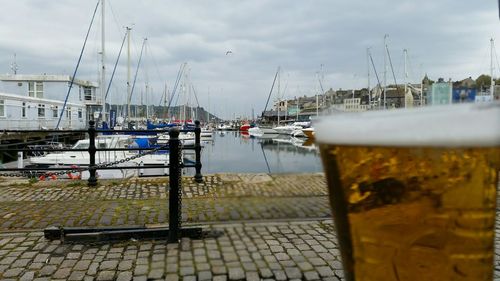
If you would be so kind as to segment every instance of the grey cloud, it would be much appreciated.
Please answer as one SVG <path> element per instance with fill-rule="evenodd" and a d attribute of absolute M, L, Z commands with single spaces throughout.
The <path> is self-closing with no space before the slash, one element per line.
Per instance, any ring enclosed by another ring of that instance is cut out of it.
<path fill-rule="evenodd" d="M 142 39 L 148 37 L 150 55 L 146 55 L 138 79 L 138 91 L 143 88 L 147 75 L 157 101 L 165 83 L 172 87 L 180 64 L 187 61 L 191 69 L 191 79 L 197 89 L 203 106 L 207 107 L 209 87 L 211 103 L 216 112 L 228 115 L 233 113 L 249 115 L 252 106 L 257 110 L 263 109 L 277 66 L 282 66 L 282 86 L 287 85 L 286 97 L 315 93 L 318 87 L 316 75 L 322 64 L 324 68 L 324 88 L 366 87 L 366 48 L 370 46 L 377 69 L 381 74 L 383 59 L 383 35 L 389 34 L 389 44 L 396 74 L 401 74 L 403 48 L 409 49 L 413 79 L 417 80 L 426 72 L 434 79 L 440 76 L 458 79 L 487 72 L 488 63 L 484 63 L 484 52 L 488 47 L 490 37 L 499 37 L 497 3 L 493 1 L 407 0 L 351 1 L 320 0 L 314 1 L 285 0 L 157 1 L 107 0 L 107 41 L 106 45 L 108 78 L 115 61 L 124 31 L 123 26 L 133 24 L 133 40 L 132 63 L 134 72 Z M 22 73 L 72 73 L 95 5 L 97 1 L 59 1 L 22 0 L 4 2 L 0 14 L 0 73 L 8 72 L 15 52 Z M 100 17 L 92 30 L 79 73 L 80 77 L 97 79 Z M 118 102 L 123 100 L 126 76 L 126 56 L 123 52 L 112 89 L 112 98 Z M 228 49 L 233 53 L 225 56 Z"/>

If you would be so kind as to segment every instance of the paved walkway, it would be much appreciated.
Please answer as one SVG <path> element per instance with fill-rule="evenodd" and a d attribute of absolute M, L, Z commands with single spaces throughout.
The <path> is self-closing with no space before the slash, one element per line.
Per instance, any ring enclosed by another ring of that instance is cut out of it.
<path fill-rule="evenodd" d="M 280 222 L 209 225 L 210 228 L 222 232 L 220 237 L 200 240 L 183 239 L 180 244 L 166 244 L 166 240 L 132 241 L 109 244 L 77 244 L 73 245 L 61 244 L 57 241 L 51 242 L 44 239 L 41 232 L 11 233 L 0 235 L 0 275 L 3 280 L 50 280 L 144 280 L 259 280 L 263 279 L 276 280 L 339 280 L 343 275 L 336 238 L 330 231 L 332 225 L 331 221 Z"/>
<path fill-rule="evenodd" d="M 262 175 L 228 174 L 207 176 L 203 184 L 195 184 L 191 178 L 183 178 L 183 221 L 187 224 L 200 223 L 219 235 L 201 240 L 184 239 L 178 244 L 167 244 L 163 238 L 140 241 L 131 240 L 113 243 L 85 244 L 62 244 L 58 241 L 47 241 L 40 230 L 50 225 L 83 226 L 134 225 L 148 223 L 165 223 L 168 216 L 168 196 L 165 192 L 166 179 L 129 180 L 125 182 L 111 181 L 102 182 L 98 188 L 89 188 L 77 182 L 67 183 L 50 182 L 31 184 L 27 182 L 7 183 L 0 187 L 0 280 L 343 280 L 343 273 L 327 200 L 325 179 L 319 174 Z M 495 280 L 500 280 L 500 264 L 496 261 Z M 496 246 L 496 258 L 500 253 L 500 246 Z"/>
<path fill-rule="evenodd" d="M 84 182 L 40 182 L 32 185 L 21 183 L 0 188 L 0 226 L 2 230 L 42 229 L 48 226 L 60 225 L 69 226 L 98 226 L 155 224 L 168 222 L 168 194 L 164 191 L 169 183 L 164 179 L 135 179 L 124 182 L 112 181 L 104 181 L 101 186 L 94 188 L 87 187 Z M 270 175 L 242 175 L 214 175 L 206 177 L 202 184 L 196 184 L 190 176 L 183 179 L 183 221 L 189 223 L 271 219 L 330 218 L 330 212 L 323 175 L 317 174 L 269 176 Z"/>

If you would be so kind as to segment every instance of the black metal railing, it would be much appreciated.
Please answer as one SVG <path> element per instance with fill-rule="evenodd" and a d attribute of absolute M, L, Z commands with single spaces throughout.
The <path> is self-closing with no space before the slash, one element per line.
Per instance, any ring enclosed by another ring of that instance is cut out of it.
<path fill-rule="evenodd" d="M 50 167 L 40 167 L 32 166 L 28 168 L 22 167 L 4 167 L 0 168 L 0 176 L 9 177 L 32 177 L 35 175 L 61 175 L 70 172 L 80 172 L 85 170 L 89 171 L 88 185 L 93 186 L 97 185 L 97 178 L 96 174 L 97 170 L 117 169 L 140 169 L 169 168 L 170 165 L 130 166 L 116 166 L 116 164 L 121 164 L 128 161 L 119 161 L 108 163 L 96 163 L 96 153 L 103 151 L 132 151 L 147 152 L 135 156 L 135 158 L 161 150 L 167 150 L 171 151 L 178 150 L 195 150 L 195 160 L 194 164 L 187 164 L 181 163 L 178 168 L 195 168 L 195 180 L 200 183 L 203 179 L 201 172 L 201 130 L 199 121 L 195 121 L 195 128 L 180 130 L 176 128 L 172 128 L 161 130 L 102 130 L 96 129 L 94 121 L 89 121 L 89 128 L 86 130 L 3 130 L 0 134 L 0 139 L 2 134 L 16 133 L 20 134 L 39 133 L 41 132 L 49 134 L 70 133 L 87 133 L 89 138 L 89 148 L 22 148 L 0 148 L 0 153 L 9 152 L 9 153 L 16 152 L 46 153 L 71 151 L 76 152 L 89 152 L 89 162 L 87 166 L 78 167 L 77 169 L 68 169 L 68 167 L 57 167 L 57 165 Z M 108 148 L 97 148 L 95 140 L 99 134 L 125 134 L 129 133 L 138 134 L 157 134 L 170 132 L 177 130 L 179 133 L 175 136 L 178 138 L 180 132 L 195 132 L 195 143 L 194 147 L 182 147 L 181 142 L 176 146 L 169 142 L 168 146 L 164 146 L 157 148 L 152 147 Z M 17 160 L 22 162 L 22 159 Z"/>
<path fill-rule="evenodd" d="M 194 178 L 196 182 L 203 182 L 201 171 L 201 130 L 199 121 L 195 121 L 195 129 L 186 129 L 172 128 L 161 130 L 96 130 L 94 121 L 89 121 L 88 130 L 4 130 L 3 134 L 16 133 L 26 134 L 43 132 L 48 133 L 87 133 L 89 138 L 89 147 L 85 149 L 62 148 L 46 149 L 33 149 L 21 148 L 17 149 L 7 148 L 0 148 L 0 153 L 9 151 L 28 152 L 58 152 L 71 151 L 88 152 L 90 156 L 88 166 L 68 169 L 67 167 L 0 168 L 0 176 L 14 177 L 39 175 L 48 176 L 89 170 L 88 186 L 94 186 L 98 185 L 97 171 L 108 169 L 133 169 L 168 168 L 169 186 L 167 191 L 169 195 L 169 228 L 158 230 L 162 233 L 168 232 L 168 242 L 178 241 L 182 235 L 191 237 L 200 234 L 201 230 L 197 228 L 181 229 L 182 191 L 182 168 L 195 168 Z M 127 133 L 158 134 L 167 132 L 169 136 L 168 145 L 154 147 L 108 148 L 96 148 L 96 139 L 99 133 L 104 134 L 123 134 Z M 45 230 L 45 237 L 49 239 L 65 239 L 78 237 L 86 239 L 96 239 L 90 233 L 103 237 L 114 236 L 139 238 L 152 234 L 151 230 L 127 228 L 120 229 L 116 228 L 99 231 L 95 228 L 91 229 L 51 227 Z M 116 166 L 134 158 L 138 158 L 148 154 L 169 149 L 169 165 L 127 166 Z M 101 151 L 140 151 L 137 155 L 109 163 L 96 163 L 96 153 Z M 182 132 L 195 132 L 195 142 L 194 147 L 183 147 L 178 135 Z M 195 150 L 195 164 L 185 164 L 182 160 L 182 150 Z M 86 233 L 82 236 L 75 235 L 78 233 Z M 112 235 L 104 235 L 106 233 Z"/>

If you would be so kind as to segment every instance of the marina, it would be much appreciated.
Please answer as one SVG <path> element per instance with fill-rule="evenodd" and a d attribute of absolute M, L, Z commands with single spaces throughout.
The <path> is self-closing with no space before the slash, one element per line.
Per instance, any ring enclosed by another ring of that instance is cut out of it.
<path fill-rule="evenodd" d="M 202 152 L 203 173 L 211 174 L 217 173 L 312 173 L 322 172 L 322 167 L 318 152 L 313 143 L 309 142 L 305 139 L 295 138 L 275 134 L 271 135 L 265 135 L 261 137 L 253 137 L 247 134 L 235 131 L 227 132 L 215 132 L 213 142 L 205 142 Z"/>
<path fill-rule="evenodd" d="M 107 0 L 81 1 L 42 1 L 21 0 L 2 3 L 0 54 L 0 281 L 273 281 L 500 281 L 500 130 L 500 68 L 495 39 L 500 37 L 500 2 L 474 1 L 351 1 L 129 1 Z"/>
<path fill-rule="evenodd" d="M 234 173 L 314 173 L 323 171 L 318 152 L 313 141 L 306 138 L 297 138 L 290 135 L 268 134 L 253 136 L 246 132 L 234 131 L 214 131 L 201 137 L 202 172 L 208 174 L 229 172 Z M 89 154 L 85 151 L 89 146 L 89 139 L 77 141 L 72 148 L 78 151 L 59 152 L 30 156 L 23 160 L 23 165 L 27 167 L 50 167 L 54 166 L 63 167 L 89 167 Z M 146 176 L 155 174 L 164 175 L 164 169 L 155 172 L 151 168 L 141 172 L 120 170 L 119 165 L 168 165 L 168 150 L 162 153 L 143 156 L 117 165 L 117 169 L 113 171 L 102 171 L 100 177 L 105 178 L 126 178 L 142 175 Z M 103 135 L 96 138 L 96 146 L 100 148 L 124 148 L 129 147 L 137 149 L 139 145 L 156 140 L 152 137 L 119 135 Z M 138 152 L 132 151 L 103 151 L 96 154 L 96 163 L 103 163 L 118 162 L 122 159 L 133 157 Z M 184 153 L 184 160 L 191 164 L 194 160 L 194 152 L 187 149 Z M 18 161 L 5 163 L 5 167 L 19 167 Z M 181 139 L 185 146 L 194 145 L 194 133 L 191 142 L 184 142 L 188 139 Z M 194 168 L 187 168 L 185 174 L 194 174 Z M 158 137 L 159 145 L 166 145 L 163 138 Z M 89 174 L 85 172 L 81 177 L 87 179 Z"/>

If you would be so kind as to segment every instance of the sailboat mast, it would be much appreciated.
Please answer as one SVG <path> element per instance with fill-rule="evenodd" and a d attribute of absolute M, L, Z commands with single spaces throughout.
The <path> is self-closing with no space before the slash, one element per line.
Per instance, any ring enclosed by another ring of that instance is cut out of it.
<path fill-rule="evenodd" d="M 148 69 L 149 68 L 145 67 L 145 81 L 146 79 L 145 86 L 145 94 L 146 112 L 146 120 L 149 120 L 149 105 L 148 101 L 149 87 L 149 80 Z M 147 38 L 144 38 L 144 43 L 145 53 L 149 52 L 148 51 L 148 49 Z"/>
<path fill-rule="evenodd" d="M 383 99 L 383 108 L 386 109 L 386 100 L 387 82 L 387 45 L 386 41 L 387 41 L 388 34 L 385 34 L 384 37 L 384 80 Z"/>
<path fill-rule="evenodd" d="M 403 50 L 404 54 L 404 94 L 405 104 L 405 108 L 408 107 L 407 100 L 407 96 L 406 98 L 407 92 L 407 80 L 408 76 L 407 69 L 407 49 L 405 49 Z"/>
<path fill-rule="evenodd" d="M 167 82 L 165 82 L 165 87 L 163 89 L 163 94 L 165 98 L 163 101 L 163 108 L 166 108 L 167 106 L 167 100 L 170 100 L 170 94 L 168 93 Z M 168 119 L 168 111 L 167 114 L 164 115 L 163 118 Z"/>
<path fill-rule="evenodd" d="M 490 45 L 490 80 L 491 78 L 490 85 L 490 91 L 491 101 L 495 100 L 494 99 L 494 87 L 493 70 L 494 66 L 493 65 L 493 60 L 494 40 L 492 37 L 490 40 L 491 47 Z"/>
<path fill-rule="evenodd" d="M 105 99 L 106 93 L 106 89 L 105 84 L 106 86 L 105 73 L 105 0 L 101 0 L 101 55 L 101 81 L 100 85 L 101 89 L 101 103 L 102 101 L 101 115 L 102 121 L 107 121 L 106 108 L 106 103 Z"/>
<path fill-rule="evenodd" d="M 369 107 L 368 108 L 370 109 L 372 105 L 370 89 L 370 48 L 368 47 L 366 51 L 367 55 L 367 87 L 369 103 Z"/>
<path fill-rule="evenodd" d="M 208 88 L 208 103 L 207 118 L 207 124 L 210 123 L 210 88 Z"/>
<path fill-rule="evenodd" d="M 316 116 L 319 116 L 319 102 L 318 93 L 318 89 L 316 92 Z M 317 72 L 318 79 L 319 81 L 319 75 Z M 316 88 L 317 90 L 317 85 Z"/>
<path fill-rule="evenodd" d="M 296 121 L 299 121 L 299 110 L 300 112 L 299 107 L 299 102 L 300 96 L 296 101 Z"/>
<path fill-rule="evenodd" d="M 279 127 L 280 121 L 280 104 L 281 100 L 280 95 L 280 68 L 278 71 L 278 81 L 277 90 L 278 88 L 277 92 L 278 100 L 277 115 L 277 119 L 278 125 Z"/>
<path fill-rule="evenodd" d="M 131 82 L 130 84 L 131 76 L 131 69 L 130 50 L 130 33 L 131 29 L 130 27 L 126 27 L 127 33 L 127 121 L 130 121 L 131 113 L 131 104 L 130 106 L 131 100 Z"/>

